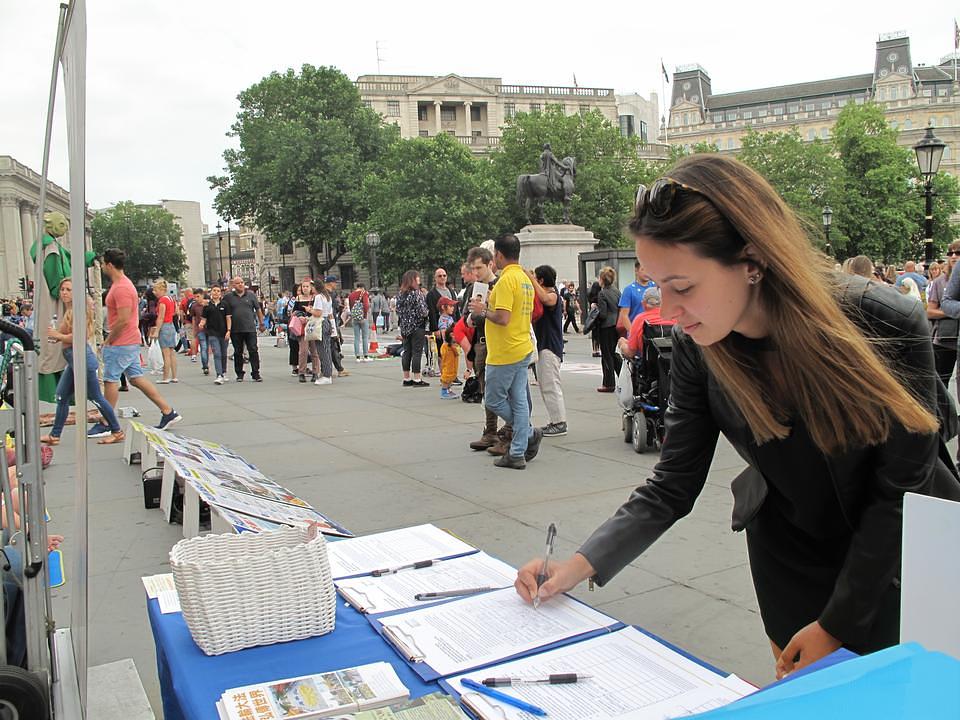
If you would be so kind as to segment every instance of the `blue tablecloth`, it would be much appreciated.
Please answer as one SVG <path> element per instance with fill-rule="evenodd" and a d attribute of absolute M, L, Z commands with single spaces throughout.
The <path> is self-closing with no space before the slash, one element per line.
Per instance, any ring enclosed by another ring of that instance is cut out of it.
<path fill-rule="evenodd" d="M 336 629 L 328 635 L 297 641 L 253 648 L 217 656 L 207 656 L 197 647 L 180 613 L 161 614 L 157 600 L 148 600 L 148 613 L 157 651 L 157 663 L 165 720 L 218 720 L 215 704 L 226 689 L 278 679 L 335 670 L 378 661 L 390 661 L 413 698 L 439 690 L 437 683 L 425 684 L 373 629 L 364 617 L 338 598 Z"/>

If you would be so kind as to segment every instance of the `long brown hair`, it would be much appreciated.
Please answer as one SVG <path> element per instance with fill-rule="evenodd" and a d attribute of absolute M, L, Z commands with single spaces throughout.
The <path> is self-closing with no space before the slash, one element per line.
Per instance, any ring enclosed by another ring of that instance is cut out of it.
<path fill-rule="evenodd" d="M 629 221 L 630 232 L 667 245 L 689 245 L 696 253 L 730 267 L 744 262 L 747 245 L 751 247 L 751 258 L 762 270 L 758 299 L 769 320 L 770 339 L 778 350 L 782 376 L 779 384 L 756 358 L 738 349 L 732 336 L 702 348 L 705 361 L 732 403 L 740 410 L 758 443 L 787 437 L 789 417 L 800 417 L 817 447 L 827 454 L 885 442 L 895 422 L 915 433 L 935 433 L 939 421 L 902 385 L 879 352 L 840 308 L 840 286 L 831 261 L 815 250 L 795 215 L 764 178 L 744 164 L 725 156 L 700 154 L 681 161 L 670 173 L 670 178 L 697 190 L 678 189 L 665 217 L 657 219 L 649 211 Z M 788 398 L 776 393 L 776 385 L 787 389 Z"/>
<path fill-rule="evenodd" d="M 403 274 L 398 292 L 404 292 L 417 289 L 418 281 L 420 274 L 417 270 L 408 270 Z"/>

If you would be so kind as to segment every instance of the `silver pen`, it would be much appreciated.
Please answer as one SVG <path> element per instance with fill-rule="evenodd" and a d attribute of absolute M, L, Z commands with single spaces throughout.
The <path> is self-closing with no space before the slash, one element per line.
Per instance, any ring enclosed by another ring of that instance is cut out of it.
<path fill-rule="evenodd" d="M 540 602 L 539 589 L 546 581 L 548 577 L 548 565 L 553 553 L 555 540 L 557 533 L 556 525 L 552 522 L 548 529 L 547 534 L 543 565 L 540 572 L 537 576 L 537 592 L 533 599 L 533 608 L 538 609 Z"/>

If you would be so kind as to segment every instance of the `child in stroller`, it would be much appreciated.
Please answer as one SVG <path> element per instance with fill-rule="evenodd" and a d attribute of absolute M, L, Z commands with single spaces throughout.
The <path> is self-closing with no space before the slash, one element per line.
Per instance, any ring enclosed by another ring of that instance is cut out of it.
<path fill-rule="evenodd" d="M 672 345 L 671 333 L 675 321 L 663 320 L 660 315 L 660 294 L 658 288 L 648 288 L 643 297 L 644 311 L 634 319 L 628 339 L 620 338 L 618 349 L 628 365 L 632 392 L 618 394 L 623 411 L 622 425 L 625 442 L 631 443 L 636 453 L 642 453 L 649 447 L 661 448 L 664 435 L 664 418 L 669 397 L 670 369 Z"/>

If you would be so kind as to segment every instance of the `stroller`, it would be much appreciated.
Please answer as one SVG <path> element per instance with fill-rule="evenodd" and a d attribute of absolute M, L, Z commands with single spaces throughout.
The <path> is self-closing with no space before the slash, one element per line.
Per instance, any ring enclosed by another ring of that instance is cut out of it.
<path fill-rule="evenodd" d="M 633 387 L 632 399 L 620 402 L 623 409 L 622 427 L 626 444 L 631 442 L 636 453 L 642 453 L 652 446 L 659 451 L 665 435 L 664 420 L 670 392 L 670 373 L 672 349 L 672 324 L 655 325 L 645 324 L 643 330 L 643 352 L 632 359 L 624 359 L 629 364 Z"/>

